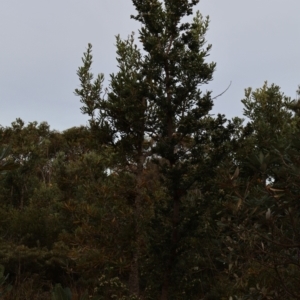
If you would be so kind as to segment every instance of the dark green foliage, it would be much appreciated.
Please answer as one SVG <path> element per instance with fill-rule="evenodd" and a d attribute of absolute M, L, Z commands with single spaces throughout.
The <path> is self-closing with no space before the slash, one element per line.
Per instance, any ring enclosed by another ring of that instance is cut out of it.
<path fill-rule="evenodd" d="M 9 161 L 9 156 L 10 148 L 8 147 L 4 148 L 0 148 L 0 171 L 2 175 L 5 174 L 6 171 L 16 169 L 18 166 L 11 161 Z"/>
<path fill-rule="evenodd" d="M 182 18 L 191 15 L 198 1 L 178 0 L 133 0 L 137 15 L 131 17 L 142 24 L 138 37 L 143 47 L 143 53 L 135 44 L 133 33 L 126 41 L 116 36 L 118 72 L 110 75 L 109 87 L 103 91 L 104 74 L 98 75 L 95 80 L 92 71 L 92 47 L 89 43 L 78 72 L 81 87 L 75 90 L 83 105 L 82 112 L 90 116 L 89 127 L 74 127 L 62 132 L 50 130 L 48 124 L 33 122 L 26 125 L 18 118 L 10 127 L 0 128 L 0 294 L 5 299 L 104 299 L 152 299 L 249 299 L 299 299 L 300 264 L 299 259 L 300 185 L 299 100 L 292 100 L 283 94 L 278 86 L 265 84 L 258 90 L 246 89 L 243 102 L 248 123 L 237 117 L 228 122 L 222 114 L 215 117 L 209 114 L 213 104 L 210 92 L 202 92 L 202 85 L 212 80 L 216 64 L 206 62 L 211 46 L 206 44 L 205 36 L 210 21 L 197 12 L 191 21 L 185 23 Z"/>
<path fill-rule="evenodd" d="M 107 95 L 101 96 L 103 77 L 102 73 L 93 81 L 93 75 L 90 71 L 92 60 L 90 44 L 83 58 L 83 66 L 77 71 L 82 87 L 75 91 L 84 105 L 82 111 L 90 116 L 91 129 L 95 132 L 100 142 L 113 147 L 120 170 L 131 172 L 135 179 L 132 221 L 135 227 L 135 250 L 132 255 L 136 263 L 134 269 L 135 287 L 131 289 L 132 294 L 139 295 L 139 267 L 144 268 L 143 263 L 138 266 L 137 261 L 142 260 L 141 255 L 150 256 L 160 268 L 153 278 L 157 283 L 146 280 L 147 289 L 156 289 L 153 297 L 157 299 L 160 288 L 163 300 L 183 291 L 188 294 L 188 287 L 181 282 L 186 273 L 181 266 L 193 261 L 196 253 L 190 251 L 187 241 L 193 236 L 196 240 L 197 233 L 190 231 L 185 231 L 186 227 L 193 227 L 190 222 L 199 229 L 202 225 L 197 215 L 189 216 L 192 210 L 186 196 L 197 186 L 203 194 L 210 188 L 207 182 L 215 173 L 215 169 L 225 154 L 228 141 L 234 130 L 234 125 L 230 123 L 225 127 L 226 119 L 221 115 L 214 119 L 209 114 L 213 104 L 209 92 L 203 93 L 199 88 L 211 80 L 216 64 L 205 62 L 211 46 L 205 46 L 205 36 L 209 21 L 198 12 L 190 23 L 182 24 L 182 18 L 191 14 L 198 1 L 132 1 L 138 14 L 132 17 L 143 24 L 138 36 L 145 52 L 144 56 L 134 43 L 133 35 L 124 41 L 117 37 L 117 58 L 119 70 L 117 74 L 112 74 L 110 86 L 106 91 Z M 160 225 L 147 231 L 144 226 L 145 219 L 141 204 L 149 191 L 141 187 L 146 160 L 150 160 L 158 166 L 158 176 L 165 193 L 164 201 L 154 207 L 155 215 L 151 221 Z M 140 248 L 142 234 L 150 242 L 145 253 L 141 253 Z M 198 197 L 195 201 L 202 215 L 208 208 L 202 206 L 204 197 Z M 160 245 L 158 258 L 153 257 L 150 244 Z M 201 294 L 199 285 L 197 293 Z M 194 282 L 201 281 L 198 277 Z M 194 251 L 198 251 L 196 245 Z M 172 287 L 168 283 L 173 282 Z"/>
<path fill-rule="evenodd" d="M 297 292 L 294 287 L 300 275 L 299 265 L 296 255 L 297 225 L 299 220 L 297 196 L 293 193 L 298 191 L 298 179 L 292 175 L 297 173 L 298 166 L 297 157 L 299 150 L 299 146 L 295 138 L 298 134 L 297 124 L 298 117 L 290 108 L 295 103 L 282 94 L 278 86 L 273 85 L 269 86 L 265 83 L 263 87 L 252 93 L 250 89 L 246 90 L 245 109 L 245 115 L 249 117 L 253 133 L 248 136 L 241 136 L 240 142 L 243 146 L 233 153 L 234 160 L 224 166 L 221 177 L 223 198 L 225 210 L 219 213 L 221 217 L 219 225 L 226 238 L 222 239 L 225 246 L 223 254 L 225 262 L 228 266 L 228 274 L 232 282 L 231 291 L 243 299 L 256 299 L 264 296 L 270 299 L 298 299 Z"/>
<path fill-rule="evenodd" d="M 52 300 L 72 300 L 72 294 L 69 288 L 62 288 L 61 284 L 56 284 L 52 292 Z"/>

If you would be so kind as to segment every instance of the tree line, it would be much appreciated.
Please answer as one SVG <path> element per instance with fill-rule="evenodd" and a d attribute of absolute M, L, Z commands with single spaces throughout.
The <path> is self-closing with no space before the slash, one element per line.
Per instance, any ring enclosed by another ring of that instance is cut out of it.
<path fill-rule="evenodd" d="M 210 91 L 203 92 L 202 87 L 213 79 L 216 63 L 207 62 L 211 45 L 206 43 L 205 35 L 208 29 L 209 19 L 192 10 L 199 0 L 132 0 L 136 13 L 132 18 L 141 23 L 138 38 L 143 50 L 136 45 L 134 33 L 124 40 L 117 36 L 116 40 L 118 72 L 110 75 L 109 87 L 103 88 L 104 74 L 92 74 L 92 45 L 88 44 L 77 73 L 81 86 L 74 91 L 82 103 L 81 111 L 89 116 L 89 126 L 74 127 L 62 132 L 51 130 L 47 123 L 32 122 L 27 125 L 19 118 L 8 127 L 1 127 L 0 186 L 0 292 L 7 299 L 197 299 L 300 299 L 298 288 L 300 271 L 299 190 L 299 137 L 300 130 L 299 101 L 285 96 L 279 86 L 265 82 L 262 87 L 255 90 L 248 88 L 242 101 L 247 121 L 238 117 L 228 120 L 222 113 L 214 117 L 210 112 L 214 104 Z M 194 16 L 190 22 L 185 21 L 187 16 Z"/>

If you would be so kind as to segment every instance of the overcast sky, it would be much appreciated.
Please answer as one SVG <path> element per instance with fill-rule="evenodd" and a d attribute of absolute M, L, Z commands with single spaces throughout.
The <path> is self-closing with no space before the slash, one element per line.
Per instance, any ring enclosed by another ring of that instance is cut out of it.
<path fill-rule="evenodd" d="M 135 13 L 131 0 L 29 0 L 25 1 L 15 0 L 0 0 L 0 38 L 1 42 L 0 59 L 0 124 L 7 127 L 18 117 L 26 122 L 35 121 L 47 121 L 52 129 L 63 130 L 75 126 L 86 125 L 88 118 L 80 113 L 81 102 L 72 92 L 80 85 L 76 72 L 81 63 L 81 57 L 88 43 L 92 43 L 94 59 L 93 73 L 104 73 L 107 79 L 110 72 L 116 72 L 115 35 L 120 34 L 124 39 L 133 31 L 138 32 L 139 25 L 137 21 L 130 19 L 130 15 Z M 244 89 L 248 87 L 259 88 L 266 81 L 279 85 L 286 95 L 295 98 L 295 92 L 300 81 L 300 42 L 299 38 L 300 20 L 299 16 L 300 0 L 283 1 L 279 0 L 202 0 L 197 7 L 204 16 L 209 15 L 211 21 L 207 39 L 213 46 L 209 60 L 217 62 L 217 69 L 212 83 L 208 86 L 202 86 L 203 90 L 212 90 L 214 96 L 220 93 L 232 82 L 230 89 L 215 102 L 214 113 L 224 113 L 227 117 L 242 116 L 243 107 L 240 101 L 244 95 Z"/>

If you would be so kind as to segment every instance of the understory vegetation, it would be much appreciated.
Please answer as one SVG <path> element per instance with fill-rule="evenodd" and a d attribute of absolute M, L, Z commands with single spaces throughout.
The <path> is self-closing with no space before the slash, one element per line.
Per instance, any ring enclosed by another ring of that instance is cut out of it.
<path fill-rule="evenodd" d="M 88 45 L 77 73 L 81 86 L 74 91 L 82 103 L 82 113 L 89 115 L 89 126 L 74 127 L 61 132 L 50 129 L 49 124 L 33 122 L 26 124 L 19 118 L 8 127 L 0 127 L 0 298 L 8 300 L 81 299 L 166 300 L 197 299 L 216 300 L 299 299 L 300 261 L 300 102 L 284 95 L 279 86 L 265 82 L 259 89 L 246 88 L 243 103 L 245 120 L 238 117 L 228 120 L 222 115 L 213 116 L 210 112 L 213 106 L 212 92 L 203 92 L 201 88 L 212 80 L 216 64 L 207 61 L 211 46 L 204 40 L 210 20 L 193 10 L 198 0 L 132 0 L 137 13 L 133 18 L 141 23 L 138 39 L 144 50 L 138 49 L 133 33 L 126 40 L 116 37 L 118 73 L 111 74 L 108 88 L 103 88 L 104 74 L 92 74 L 92 45 Z M 193 16 L 190 22 L 182 22 L 186 16 Z"/>

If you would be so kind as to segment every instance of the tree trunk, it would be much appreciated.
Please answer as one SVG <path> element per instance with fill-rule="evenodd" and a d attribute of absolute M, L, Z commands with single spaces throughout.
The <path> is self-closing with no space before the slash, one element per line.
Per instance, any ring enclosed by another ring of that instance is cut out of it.
<path fill-rule="evenodd" d="M 135 246 L 137 247 L 134 249 L 133 257 L 132 257 L 130 274 L 129 281 L 129 289 L 130 295 L 133 295 L 138 297 L 140 292 L 139 289 L 139 250 L 139 246 Z"/>
<path fill-rule="evenodd" d="M 24 189 L 23 184 L 21 190 L 20 204 L 19 208 L 22 210 L 23 210 L 24 204 Z"/>
<path fill-rule="evenodd" d="M 162 284 L 161 300 L 168 300 L 169 298 L 169 290 L 170 280 L 172 273 L 173 267 L 176 259 L 177 253 L 176 251 L 178 246 L 179 238 L 178 227 L 180 220 L 180 213 L 179 215 L 180 207 L 180 202 L 181 194 L 182 194 L 180 190 L 176 190 L 174 194 L 173 201 L 173 214 L 172 221 L 173 225 L 172 232 L 171 249 L 169 259 L 167 263 L 166 269 L 165 271 L 163 285 Z"/>
<path fill-rule="evenodd" d="M 131 267 L 129 279 L 129 289 L 130 295 L 133 295 L 139 297 L 140 292 L 139 285 L 139 261 L 140 257 L 141 233 L 141 228 L 140 230 L 142 219 L 142 205 L 141 207 L 143 197 L 142 193 L 143 185 L 143 156 L 141 156 L 137 167 L 136 180 L 136 193 L 134 207 L 134 216 L 133 214 L 134 222 L 134 246 L 132 256 Z"/>

